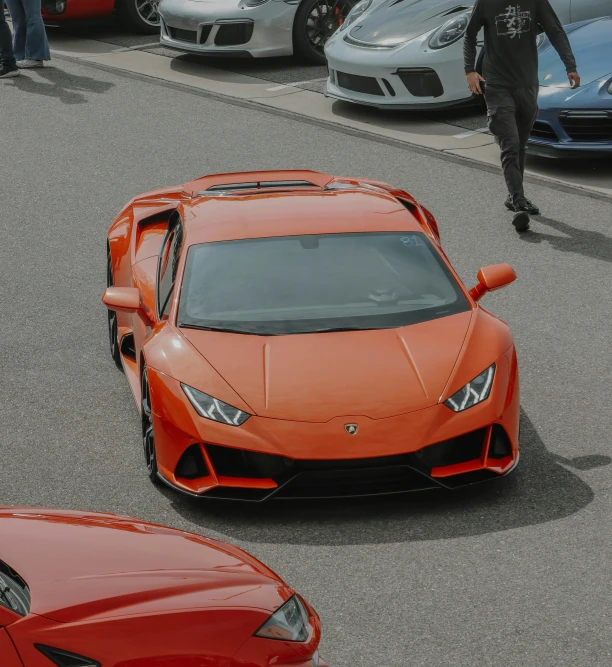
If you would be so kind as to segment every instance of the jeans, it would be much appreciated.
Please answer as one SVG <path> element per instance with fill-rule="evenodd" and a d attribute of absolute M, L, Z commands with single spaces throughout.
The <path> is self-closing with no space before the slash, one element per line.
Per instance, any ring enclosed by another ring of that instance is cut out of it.
<path fill-rule="evenodd" d="M 9 9 L 14 28 L 14 56 L 17 61 L 26 60 L 50 60 L 49 46 L 41 13 L 41 0 L 4 0 Z"/>
<path fill-rule="evenodd" d="M 537 103 L 538 87 L 515 88 L 493 85 L 486 85 L 484 94 L 487 106 L 488 126 L 500 146 L 502 168 L 509 194 L 515 207 L 520 207 L 526 204 L 523 186 L 523 179 L 525 164 L 527 142 L 538 113 L 538 107 Z"/>
<path fill-rule="evenodd" d="M 0 7 L 0 65 L 5 65 L 9 67 L 14 67 L 15 61 L 12 45 L 12 37 L 11 32 L 7 24 L 5 19 L 3 7 Z"/>

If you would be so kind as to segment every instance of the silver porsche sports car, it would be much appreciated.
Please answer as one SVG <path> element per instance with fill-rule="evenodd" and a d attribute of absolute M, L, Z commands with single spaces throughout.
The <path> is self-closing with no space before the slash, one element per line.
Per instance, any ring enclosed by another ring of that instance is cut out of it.
<path fill-rule="evenodd" d="M 338 31 L 328 41 L 325 48 L 330 74 L 326 89 L 327 96 L 356 103 L 383 108 L 420 109 L 445 108 L 470 101 L 472 97 L 465 80 L 463 64 L 463 39 L 475 0 L 361 0 L 353 9 Z M 562 23 L 567 24 L 612 14 L 612 0 L 548 0 Z M 517 8 L 512 1 L 508 10 Z M 480 57 L 475 68 L 480 71 Z"/>
<path fill-rule="evenodd" d="M 282 56 L 297 54 L 309 61 L 321 64 L 325 63 L 324 47 L 327 41 L 340 26 L 358 0 L 162 0 L 159 6 L 161 21 L 161 42 L 164 46 L 184 51 L 210 55 L 259 57 Z"/>

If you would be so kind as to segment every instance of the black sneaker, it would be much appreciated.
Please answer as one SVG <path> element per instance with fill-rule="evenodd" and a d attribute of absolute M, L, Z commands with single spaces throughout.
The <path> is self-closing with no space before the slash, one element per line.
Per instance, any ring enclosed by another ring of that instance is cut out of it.
<path fill-rule="evenodd" d="M 529 200 L 526 198 L 526 205 L 522 208 L 526 210 L 529 214 L 535 216 L 540 214 L 539 208 Z M 514 205 L 512 201 L 512 196 L 509 194 L 504 202 L 504 204 L 508 210 L 513 211 L 517 210 Z"/>
<path fill-rule="evenodd" d="M 16 65 L 9 65 L 2 63 L 0 66 L 0 79 L 16 77 L 20 75 L 20 72 Z"/>
<path fill-rule="evenodd" d="M 513 217 L 512 223 L 515 227 L 516 231 L 520 233 L 528 231 L 530 227 L 530 223 L 529 212 L 524 206 L 518 209 Z"/>

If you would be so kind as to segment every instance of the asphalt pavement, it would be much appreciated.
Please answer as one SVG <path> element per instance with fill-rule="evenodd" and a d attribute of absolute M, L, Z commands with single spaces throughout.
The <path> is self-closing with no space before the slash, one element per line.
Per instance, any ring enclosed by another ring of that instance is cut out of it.
<path fill-rule="evenodd" d="M 490 667 L 603 667 L 612 663 L 612 589 L 609 560 L 612 518 L 612 420 L 610 387 L 612 372 L 612 202 L 531 183 L 527 193 L 543 209 L 530 234 L 518 237 L 502 204 L 505 194 L 500 174 L 292 119 L 167 87 L 156 82 L 57 60 L 55 66 L 0 84 L 0 206 L 1 214 L 0 264 L 0 504 L 113 511 L 217 537 L 239 545 L 263 560 L 308 598 L 323 617 L 322 651 L 332 667 Z M 124 376 L 115 368 L 107 350 L 106 311 L 99 300 L 105 285 L 105 238 L 108 227 L 123 204 L 135 194 L 214 172 L 268 168 L 305 168 L 390 181 L 409 191 L 436 215 L 447 254 L 469 286 L 481 265 L 509 261 L 517 271 L 518 282 L 485 298 L 482 305 L 512 324 L 519 354 L 522 405 L 521 462 L 514 474 L 498 482 L 455 493 L 420 494 L 384 500 L 236 505 L 188 500 L 148 482 L 141 450 L 138 414 Z"/>

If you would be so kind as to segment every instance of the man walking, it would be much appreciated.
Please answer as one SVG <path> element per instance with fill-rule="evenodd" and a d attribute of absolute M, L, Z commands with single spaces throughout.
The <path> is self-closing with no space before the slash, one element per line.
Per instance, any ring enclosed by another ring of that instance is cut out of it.
<path fill-rule="evenodd" d="M 12 35 L 5 18 L 4 7 L 2 0 L 0 0 L 0 79 L 11 78 L 19 75 L 19 71 L 17 67 L 13 52 L 12 43 Z"/>
<path fill-rule="evenodd" d="M 512 222 L 518 232 L 529 230 L 529 215 L 539 215 L 539 209 L 524 196 L 523 179 L 527 142 L 538 112 L 537 99 L 539 86 L 537 44 L 538 26 L 541 26 L 566 67 L 571 88 L 580 86 L 580 79 L 576 71 L 576 63 L 566 34 L 548 0 L 477 0 L 466 31 L 464 47 L 464 64 L 469 89 L 475 94 L 482 94 L 481 81 L 486 83 L 484 90 L 489 127 L 501 149 L 501 163 L 509 194 L 504 206 L 516 212 Z M 484 26 L 484 50 L 483 77 L 475 71 L 476 45 L 477 35 Z"/>

